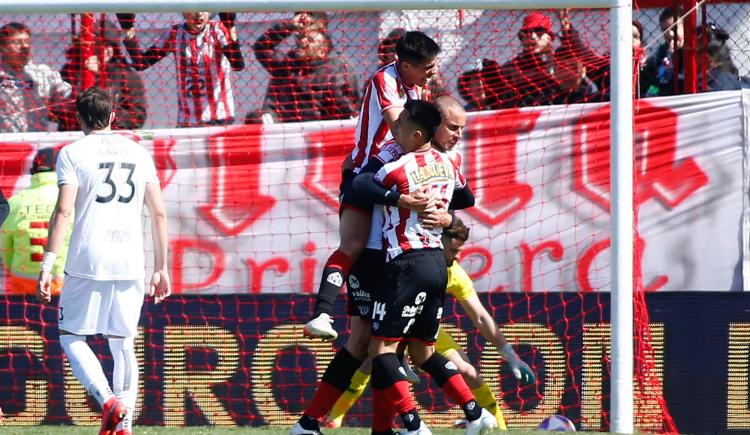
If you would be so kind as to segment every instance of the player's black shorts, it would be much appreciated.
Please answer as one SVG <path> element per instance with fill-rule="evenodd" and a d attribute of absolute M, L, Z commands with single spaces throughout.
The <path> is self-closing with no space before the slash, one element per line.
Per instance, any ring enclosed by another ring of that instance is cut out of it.
<path fill-rule="evenodd" d="M 421 249 L 407 252 L 386 263 L 382 280 L 373 297 L 372 336 L 389 341 L 399 340 L 403 338 L 414 338 L 430 344 L 434 343 L 437 336 L 448 279 L 446 266 L 442 250 L 436 249 Z"/>
<path fill-rule="evenodd" d="M 362 201 L 362 200 L 352 193 L 352 183 L 357 174 L 355 174 L 353 170 L 345 170 L 342 174 L 342 180 L 340 184 L 340 193 L 339 197 L 340 205 L 340 212 L 345 208 L 350 208 L 363 213 L 370 214 L 372 213 L 373 204 Z"/>
<path fill-rule="evenodd" d="M 366 249 L 354 263 L 351 268 L 347 288 L 347 314 L 350 316 L 358 316 L 368 321 L 371 319 L 372 295 L 378 287 L 383 276 L 383 272 L 385 264 L 385 254 L 383 250 Z"/>

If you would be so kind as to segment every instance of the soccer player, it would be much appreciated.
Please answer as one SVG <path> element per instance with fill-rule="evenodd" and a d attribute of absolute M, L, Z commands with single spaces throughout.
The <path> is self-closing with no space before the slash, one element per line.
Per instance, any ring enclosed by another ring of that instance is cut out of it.
<path fill-rule="evenodd" d="M 497 427 L 496 419 L 492 414 L 480 407 L 454 364 L 434 350 L 447 282 L 447 274 L 442 252 L 441 227 L 425 227 L 416 212 L 395 208 L 387 204 L 383 209 L 385 218 L 383 227 L 386 255 L 386 263 L 381 283 L 373 295 L 371 338 L 368 353 L 372 357 L 373 433 L 389 432 L 391 418 L 395 413 L 400 415 L 409 433 L 430 433 L 425 424 L 420 420 L 396 351 L 399 342 L 405 339 L 410 340 L 410 354 L 414 362 L 430 375 L 452 399 L 462 407 L 467 419 L 466 434 L 478 434 Z M 428 187 L 440 206 L 447 209 L 455 189 L 463 187 L 457 164 L 446 154 L 431 147 L 430 142 L 440 122 L 440 112 L 433 104 L 412 100 L 401 114 L 394 128 L 394 137 L 403 148 L 416 150 L 384 166 L 372 177 L 361 173 L 353 183 L 353 189 L 366 198 L 375 202 L 381 191 L 376 184 L 388 190 L 386 198 L 394 192 L 406 193 Z"/>
<path fill-rule="evenodd" d="M 135 34 L 134 19 L 120 15 L 120 23 L 126 34 L 123 42 L 129 54 L 133 67 L 137 70 L 145 70 L 170 54 L 174 54 L 178 84 L 178 126 L 226 125 L 234 122 L 235 112 L 231 79 L 232 71 L 240 71 L 244 69 L 244 62 L 236 32 L 234 14 L 222 12 L 223 22 L 210 20 L 210 12 L 184 12 L 185 22 L 174 26 L 163 34 L 148 50 L 142 52 Z"/>
<path fill-rule="evenodd" d="M 350 402 L 354 403 L 366 386 L 370 378 L 370 362 L 367 358 L 367 349 L 370 337 L 371 307 L 371 295 L 380 280 L 385 262 L 382 241 L 383 207 L 376 207 L 372 210 L 373 216 L 369 240 L 363 253 L 352 266 L 347 287 L 347 313 L 351 319 L 349 336 L 343 348 L 338 351 L 328 367 L 309 406 L 300 419 L 299 426 L 292 429 L 293 433 L 307 433 L 305 428 L 317 428 L 317 421 L 325 417 L 339 397 L 351 397 L 351 389 L 355 386 L 361 386 L 361 391 Z M 458 141 L 467 118 L 459 103 L 450 96 L 436 98 L 435 105 L 442 115 L 440 124 L 433 138 L 433 145 L 441 150 L 453 148 Z M 397 159 L 405 152 L 400 145 L 394 141 L 390 141 L 382 147 L 379 153 L 369 160 L 368 164 L 359 172 L 374 174 L 386 163 Z M 418 192 L 402 195 L 394 191 L 391 200 L 394 205 L 409 204 L 417 211 L 429 205 L 429 198 Z M 449 226 L 451 216 L 443 210 L 435 210 L 420 216 L 423 221 L 432 225 Z M 450 204 L 452 208 L 465 208 L 473 205 L 473 197 L 467 187 L 469 199 Z M 411 382 L 418 382 L 419 378 L 405 362 L 404 368 Z M 405 200 L 398 195 L 406 197 L 413 195 L 411 199 Z M 351 405 L 344 407 L 344 414 Z M 380 196 L 386 196 L 383 190 Z"/>
<path fill-rule="evenodd" d="M 436 59 L 440 51 L 438 44 L 424 33 L 413 31 L 405 34 L 396 44 L 398 60 L 382 67 L 372 76 L 366 88 L 356 132 L 356 144 L 350 156 L 344 163 L 342 178 L 342 201 L 339 226 L 340 243 L 338 248 L 328 259 L 324 268 L 312 319 L 305 325 L 304 332 L 306 336 L 334 340 L 338 334 L 332 326 L 331 310 L 336 297 L 348 279 L 351 266 L 364 250 L 370 233 L 371 219 L 370 206 L 357 203 L 356 198 L 347 194 L 352 179 L 392 136 L 391 131 L 407 100 L 428 100 L 427 81 L 435 73 Z"/>
<path fill-rule="evenodd" d="M 486 340 L 496 347 L 510 366 L 515 377 L 525 384 L 535 383 L 535 377 L 530 367 L 519 358 L 494 321 L 492 316 L 481 303 L 471 280 L 466 272 L 456 260 L 469 236 L 470 230 L 459 217 L 455 217 L 450 226 L 443 230 L 442 239 L 444 260 L 448 270 L 448 279 L 447 292 L 457 299 L 472 322 Z M 441 326 L 435 346 L 436 351 L 455 363 L 475 397 L 479 405 L 494 414 L 501 430 L 507 429 L 503 415 L 496 398 L 475 367 L 471 365 L 466 354 Z M 369 374 L 363 382 L 354 383 L 362 377 L 355 376 L 351 385 L 334 406 L 329 417 L 329 427 L 339 427 L 345 415 L 363 392 L 369 380 Z"/>
<path fill-rule="evenodd" d="M 138 390 L 138 363 L 135 356 L 134 343 L 144 295 L 144 267 L 142 218 L 144 202 L 149 211 L 154 254 L 154 266 L 148 293 L 158 303 L 171 294 L 170 281 L 167 270 L 167 217 L 153 160 L 146 150 L 131 140 L 110 131 L 114 115 L 111 96 L 95 86 L 86 90 L 76 98 L 77 111 L 85 137 L 63 148 L 60 152 L 57 164 L 59 195 L 50 223 L 49 234 L 37 286 L 37 298 L 44 303 L 50 303 L 51 269 L 61 246 L 74 209 L 75 215 L 65 271 L 66 277 L 59 302 L 59 323 L 60 343 L 68 359 L 74 375 L 103 408 L 100 434 L 131 435 L 132 416 Z M 86 342 L 86 335 L 101 334 L 107 336 L 114 362 L 113 385 L 111 389 L 100 362 Z"/>

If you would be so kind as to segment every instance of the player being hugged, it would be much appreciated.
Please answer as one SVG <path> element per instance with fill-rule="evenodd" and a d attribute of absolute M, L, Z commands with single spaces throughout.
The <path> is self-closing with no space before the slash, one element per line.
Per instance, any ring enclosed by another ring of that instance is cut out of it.
<path fill-rule="evenodd" d="M 467 433 L 474 434 L 498 427 L 494 416 L 479 406 L 455 364 L 435 351 L 434 345 L 438 332 L 448 278 L 442 251 L 442 228 L 424 225 L 417 212 L 385 205 L 383 209 L 385 218 L 382 230 L 386 253 L 386 263 L 382 281 L 373 295 L 372 322 L 372 335 L 368 352 L 372 358 L 373 433 L 390 432 L 390 419 L 394 413 L 400 415 L 409 433 L 430 433 L 425 424 L 420 420 L 396 351 L 399 342 L 405 339 L 410 341 L 410 353 L 412 360 L 434 379 L 447 395 L 462 407 L 467 419 Z M 428 188 L 436 205 L 447 209 L 455 190 L 463 187 L 458 167 L 448 155 L 433 148 L 430 142 L 441 121 L 440 112 L 433 104 L 412 99 L 405 106 L 393 128 L 394 137 L 404 150 L 415 150 L 384 166 L 373 177 L 363 174 L 356 177 L 353 186 L 355 192 L 374 201 L 383 188 L 388 189 L 385 195 L 406 194 Z"/>
<path fill-rule="evenodd" d="M 349 192 L 352 179 L 391 138 L 395 123 L 407 100 L 428 100 L 427 81 L 435 74 L 437 59 L 440 49 L 437 43 L 422 32 L 410 31 L 400 38 L 396 44 L 398 60 L 381 67 L 370 79 L 366 88 L 356 130 L 356 146 L 344 163 L 342 177 L 339 229 L 340 243 L 338 249 L 331 254 L 325 264 L 312 319 L 305 325 L 304 332 L 306 336 L 334 340 L 338 334 L 332 326 L 331 312 L 334 301 L 348 279 L 351 266 L 363 252 L 368 242 L 371 220 L 371 204 L 362 204 Z"/>
<path fill-rule="evenodd" d="M 144 203 L 149 210 L 154 257 L 154 267 L 148 293 L 158 303 L 171 294 L 167 268 L 167 219 L 158 178 L 151 156 L 142 146 L 110 130 L 114 115 L 111 96 L 95 86 L 84 91 L 76 98 L 76 109 L 85 137 L 63 148 L 59 154 L 56 168 L 59 187 L 58 199 L 50 221 L 48 238 L 37 286 L 37 296 L 44 304 L 51 301 L 51 268 L 63 242 L 74 211 L 75 215 L 65 270 L 66 277 L 59 302 L 59 323 L 60 343 L 69 361 L 73 374 L 103 408 L 100 434 L 131 435 L 132 417 L 137 395 L 139 369 L 133 346 L 144 296 L 144 241 L 142 223 Z M 100 362 L 86 342 L 86 335 L 102 334 L 106 336 L 114 362 L 113 389 L 109 385 Z"/>

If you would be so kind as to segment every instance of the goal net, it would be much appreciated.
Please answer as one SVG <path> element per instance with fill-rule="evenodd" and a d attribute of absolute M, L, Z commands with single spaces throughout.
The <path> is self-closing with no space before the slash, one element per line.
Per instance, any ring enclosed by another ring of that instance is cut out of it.
<path fill-rule="evenodd" d="M 552 413 L 568 416 L 580 429 L 605 430 L 610 426 L 609 102 L 609 11 L 604 9 L 546 10 L 458 10 L 359 12 L 240 12 L 234 17 L 211 15 L 216 40 L 232 41 L 231 23 L 240 41 L 232 53 L 210 53 L 193 60 L 185 54 L 202 48 L 173 36 L 185 19 L 181 13 L 137 13 L 131 24 L 141 49 L 158 48 L 135 60 L 122 40 L 129 36 L 114 13 L 3 15 L 0 25 L 16 22 L 28 29 L 32 59 L 56 84 L 49 95 L 37 94 L 33 84 L 2 75 L 0 99 L 11 111 L 0 114 L 0 188 L 8 198 L 27 187 L 36 149 L 62 146 L 80 138 L 69 99 L 93 83 L 111 90 L 117 101 L 117 127 L 153 152 L 168 207 L 172 274 L 175 295 L 161 305 L 145 304 L 136 348 L 142 373 L 136 425 L 290 425 L 307 404 L 322 372 L 346 337 L 345 333 L 333 344 L 301 338 L 302 327 L 309 318 L 323 263 L 338 242 L 337 200 L 341 161 L 351 150 L 363 88 L 376 68 L 394 59 L 394 42 L 404 30 L 421 30 L 440 43 L 439 71 L 429 83 L 431 95 L 453 94 L 470 112 L 462 143 L 463 169 L 475 193 L 477 205 L 458 214 L 472 227 L 461 262 L 472 277 L 481 299 L 521 357 L 536 370 L 538 382 L 530 386 L 519 385 L 495 348 L 486 343 L 457 302 L 447 298 L 443 327 L 450 331 L 502 403 L 509 428 L 532 428 Z M 46 231 L 42 222 L 25 246 L 0 246 L 8 254 L 29 256 L 31 266 L 20 272 L 5 263 L 5 295 L 0 301 L 0 374 L 0 403 L 6 424 L 98 424 L 99 410 L 74 379 L 58 344 L 56 305 L 43 306 L 14 286 L 23 278 L 32 278 Z M 644 262 L 645 238 L 640 236 L 636 256 L 635 417 L 639 430 L 677 432 L 663 397 L 664 327 L 649 321 L 644 292 L 671 288 L 659 278 L 661 262 Z M 425 420 L 433 426 L 451 426 L 461 413 L 425 375 L 413 390 Z M 640 136 L 664 130 L 666 108 L 643 101 L 636 114 Z M 369 426 L 372 402 L 367 392 L 346 417 L 345 425 Z M 88 340 L 104 357 L 105 372 L 111 374 L 112 362 L 104 339 Z M 545 37 L 551 49 L 542 56 L 525 56 L 524 44 L 542 44 Z M 346 324 L 342 295 L 335 307 L 336 327 L 342 332 Z M 668 197 L 675 208 L 693 192 L 674 189 Z M 651 144 L 667 153 L 674 145 L 667 136 Z M 655 38 L 657 22 L 645 21 L 642 34 Z M 636 193 L 641 203 L 660 196 L 651 191 Z"/>

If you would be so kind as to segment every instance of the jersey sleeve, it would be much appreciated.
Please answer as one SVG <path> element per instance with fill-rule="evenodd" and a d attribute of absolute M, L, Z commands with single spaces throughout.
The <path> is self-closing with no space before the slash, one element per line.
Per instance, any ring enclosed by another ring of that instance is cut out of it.
<path fill-rule="evenodd" d="M 394 141 L 390 141 L 384 145 L 375 157 L 377 159 L 384 164 L 397 160 L 403 153 L 401 148 L 399 144 Z"/>
<path fill-rule="evenodd" d="M 447 291 L 458 300 L 466 300 L 476 294 L 476 292 L 471 279 L 467 273 L 458 262 L 455 261 L 448 269 L 448 280 Z"/>
<path fill-rule="evenodd" d="M 143 152 L 143 162 L 145 170 L 144 171 L 144 178 L 146 183 L 160 183 L 152 156 L 144 149 Z"/>
<path fill-rule="evenodd" d="M 456 151 L 452 151 L 449 155 L 454 168 L 456 183 L 454 188 L 458 189 L 464 188 L 467 184 L 467 180 L 461 170 L 462 160 L 462 155 Z"/>
<path fill-rule="evenodd" d="M 398 83 L 395 78 L 380 71 L 372 77 L 372 86 L 377 98 L 381 114 L 392 107 L 402 107 L 403 104 L 398 94 Z"/>
<path fill-rule="evenodd" d="M 75 163 L 70 155 L 69 148 L 65 146 L 59 153 L 56 165 L 56 172 L 58 180 L 58 185 L 78 185 L 79 183 L 78 176 Z"/>

